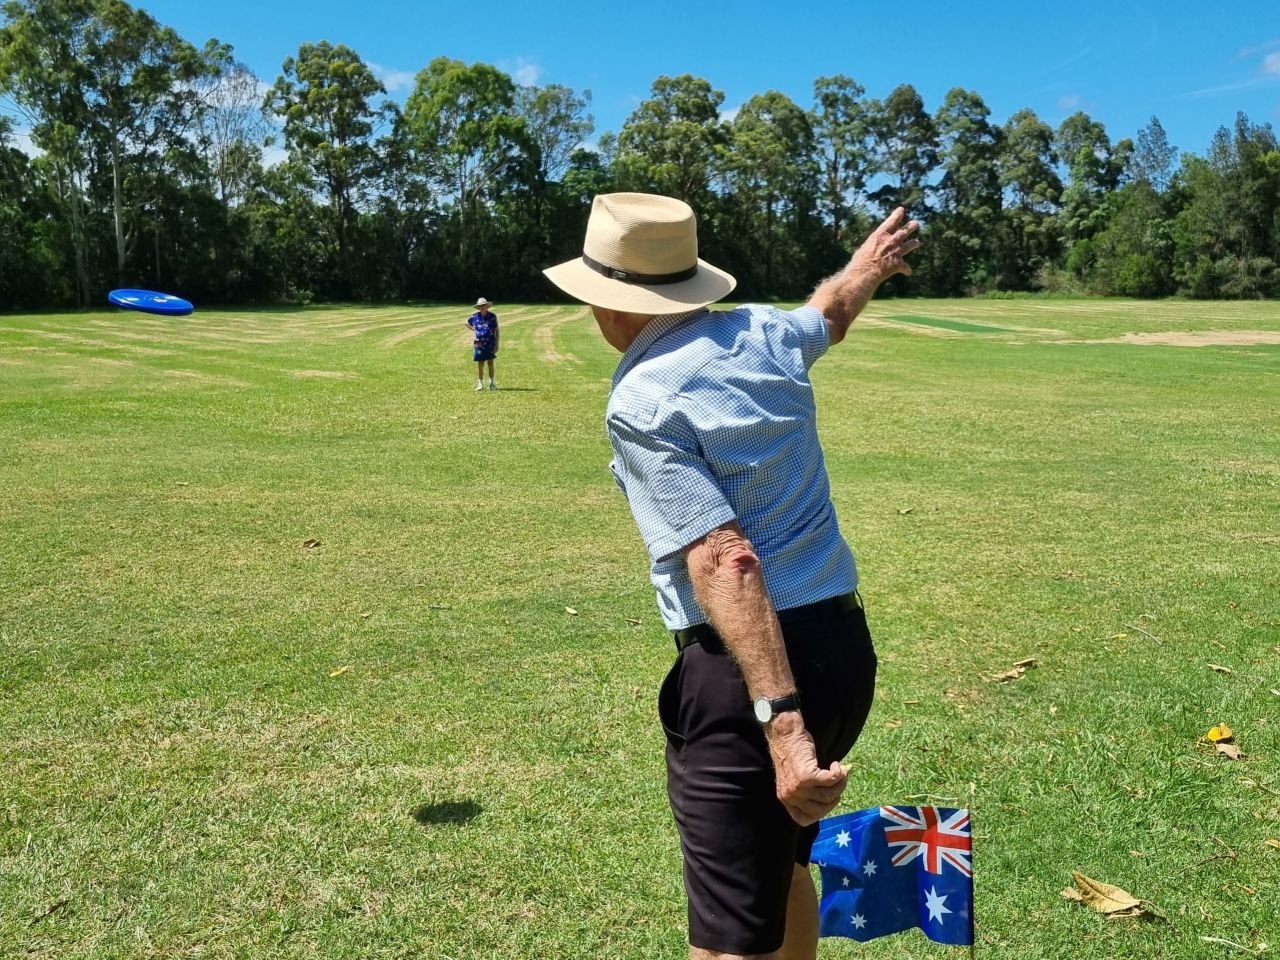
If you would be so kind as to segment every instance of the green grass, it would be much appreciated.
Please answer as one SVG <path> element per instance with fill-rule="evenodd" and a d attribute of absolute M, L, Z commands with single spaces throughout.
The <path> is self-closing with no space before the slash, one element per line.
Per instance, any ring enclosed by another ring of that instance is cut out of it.
<path fill-rule="evenodd" d="M 995 333 L 1008 332 L 1006 328 L 982 324 L 968 323 L 954 320 L 912 315 L 894 314 L 889 317 L 890 320 L 940 329 L 961 333 Z"/>
<path fill-rule="evenodd" d="M 198 313 L 177 321 L 120 313 L 0 317 L 0 957 L 76 958 L 677 958 L 685 955 L 678 851 L 665 800 L 655 690 L 673 655 L 652 604 L 643 549 L 610 476 L 602 415 L 616 358 L 580 308 L 502 306 L 501 392 L 476 394 L 461 308 L 358 308 Z M 875 713 L 854 753 L 845 809 L 929 797 L 973 806 L 980 955 L 1016 958 L 1215 957 L 1280 943 L 1280 808 L 1280 346 L 1184 347 L 1081 342 L 1165 330 L 1280 330 L 1273 305 L 1046 301 L 915 302 L 905 309 L 952 324 L 1005 328 L 994 338 L 895 323 L 904 305 L 886 301 L 813 371 L 837 510 L 857 554 L 882 668 Z M 1159 905 L 1170 923 L 1112 922 L 1060 898 L 1075 868 Z M 867 945 L 824 942 L 824 957 L 951 957 L 912 933 Z M 1247 759 L 1231 763 L 1196 742 L 1217 721 L 1231 724 Z M 1031 655 L 1041 666 L 1006 686 L 990 678 Z"/>

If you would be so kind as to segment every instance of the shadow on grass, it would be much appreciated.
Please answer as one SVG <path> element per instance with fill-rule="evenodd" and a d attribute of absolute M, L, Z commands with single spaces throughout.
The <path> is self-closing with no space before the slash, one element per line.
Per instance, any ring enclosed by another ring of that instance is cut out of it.
<path fill-rule="evenodd" d="M 464 825 L 482 813 L 482 807 L 474 800 L 461 800 L 424 804 L 413 810 L 411 815 L 416 822 L 424 826 L 453 825 Z"/>

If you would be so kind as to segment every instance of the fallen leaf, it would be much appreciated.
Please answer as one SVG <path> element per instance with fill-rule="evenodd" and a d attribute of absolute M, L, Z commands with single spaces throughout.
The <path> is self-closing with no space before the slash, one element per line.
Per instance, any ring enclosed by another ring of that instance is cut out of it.
<path fill-rule="evenodd" d="M 912 513 L 913 508 L 910 507 L 897 510 L 900 515 L 906 515 Z"/>
<path fill-rule="evenodd" d="M 902 726 L 902 722 L 900 719 L 892 719 L 887 721 L 885 725 L 887 729 L 896 729 Z"/>
<path fill-rule="evenodd" d="M 1233 732 L 1227 724 L 1220 723 L 1209 729 L 1209 730 L 1204 738 L 1211 743 L 1228 742 L 1233 738 Z"/>
<path fill-rule="evenodd" d="M 352 669 L 350 665 L 345 665 L 334 670 L 329 673 L 330 678 L 338 677 L 347 673 Z"/>
<path fill-rule="evenodd" d="M 314 538 L 310 538 L 302 542 L 302 547 L 305 549 L 313 549 L 321 545 L 321 540 Z"/>
<path fill-rule="evenodd" d="M 578 611 L 575 608 L 566 606 L 565 611 L 567 614 L 575 616 L 578 615 Z"/>
<path fill-rule="evenodd" d="M 1224 743 L 1220 742 L 1215 744 L 1215 748 L 1217 752 L 1226 756 L 1232 760 L 1241 760 L 1244 755 L 1238 746 L 1232 743 Z"/>
<path fill-rule="evenodd" d="M 190 485 L 190 482 L 186 481 L 176 481 L 176 485 L 185 487 Z"/>
<path fill-rule="evenodd" d="M 1280 850 L 1280 839 L 1269 838 L 1265 841 L 1265 845 L 1275 849 Z"/>
<path fill-rule="evenodd" d="M 1230 675 L 1235 672 L 1232 668 L 1211 663 L 1206 664 L 1213 671 L 1218 673 Z"/>
<path fill-rule="evenodd" d="M 1270 693 L 1271 693 L 1276 696 L 1280 696 L 1280 689 L 1276 689 L 1272 688 L 1274 689 L 1270 689 Z"/>
<path fill-rule="evenodd" d="M 1123 640 L 1128 638 L 1128 633 L 1119 633 L 1109 637 L 1108 639 L 1113 640 Z"/>
<path fill-rule="evenodd" d="M 633 625 L 642 625 L 642 621 L 639 619 L 627 617 L 626 622 Z"/>
<path fill-rule="evenodd" d="M 903 705 L 917 705 L 921 702 L 917 699 L 908 699 L 903 701 Z"/>
<path fill-rule="evenodd" d="M 364 618 L 366 619 L 372 616 L 371 612 L 364 612 L 360 613 L 360 618 Z"/>
<path fill-rule="evenodd" d="M 1022 678 L 1028 669 L 1033 669 L 1039 665 L 1037 658 L 1028 658 L 1016 663 L 1012 669 L 1003 673 L 996 675 L 991 679 L 998 683 L 1003 683 L 1017 680 Z"/>
<path fill-rule="evenodd" d="M 442 604 L 430 604 L 428 609 L 435 610 L 447 610 L 451 609 L 451 606 Z"/>
<path fill-rule="evenodd" d="M 1066 888 L 1060 893 L 1063 897 L 1083 903 L 1106 916 L 1116 918 L 1122 917 L 1163 916 L 1160 912 L 1147 902 L 1134 897 L 1126 891 L 1118 887 L 1097 881 L 1073 869 L 1072 874 L 1076 886 Z"/>

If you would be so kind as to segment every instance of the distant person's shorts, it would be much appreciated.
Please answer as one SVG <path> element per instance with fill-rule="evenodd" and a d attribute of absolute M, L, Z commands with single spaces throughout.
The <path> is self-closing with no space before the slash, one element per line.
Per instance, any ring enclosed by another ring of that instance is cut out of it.
<path fill-rule="evenodd" d="M 491 361 L 495 359 L 496 353 L 496 344 L 492 341 L 477 341 L 474 346 L 474 361 L 478 362 Z"/>
<path fill-rule="evenodd" d="M 737 954 L 763 954 L 782 947 L 787 906 L 794 865 L 807 866 L 818 826 L 799 827 L 776 797 L 772 759 L 737 666 L 714 632 L 704 628 L 707 637 L 682 649 L 659 694 L 659 713 L 667 738 L 668 795 L 681 840 L 688 905 L 689 943 L 699 948 Z M 788 655 L 798 687 L 805 724 L 814 739 L 821 767 L 845 757 L 861 732 L 872 704 L 877 660 L 862 608 L 842 610 L 829 608 L 794 619 L 780 613 Z"/>

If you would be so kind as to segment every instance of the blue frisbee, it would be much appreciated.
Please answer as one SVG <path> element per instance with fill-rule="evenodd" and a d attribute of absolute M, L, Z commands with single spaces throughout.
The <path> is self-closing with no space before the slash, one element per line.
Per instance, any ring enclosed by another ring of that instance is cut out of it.
<path fill-rule="evenodd" d="M 172 316 L 179 316 L 191 314 L 194 308 L 191 302 L 181 298 L 149 290 L 124 288 L 111 291 L 108 295 L 108 301 L 115 306 L 148 313 Z"/>

